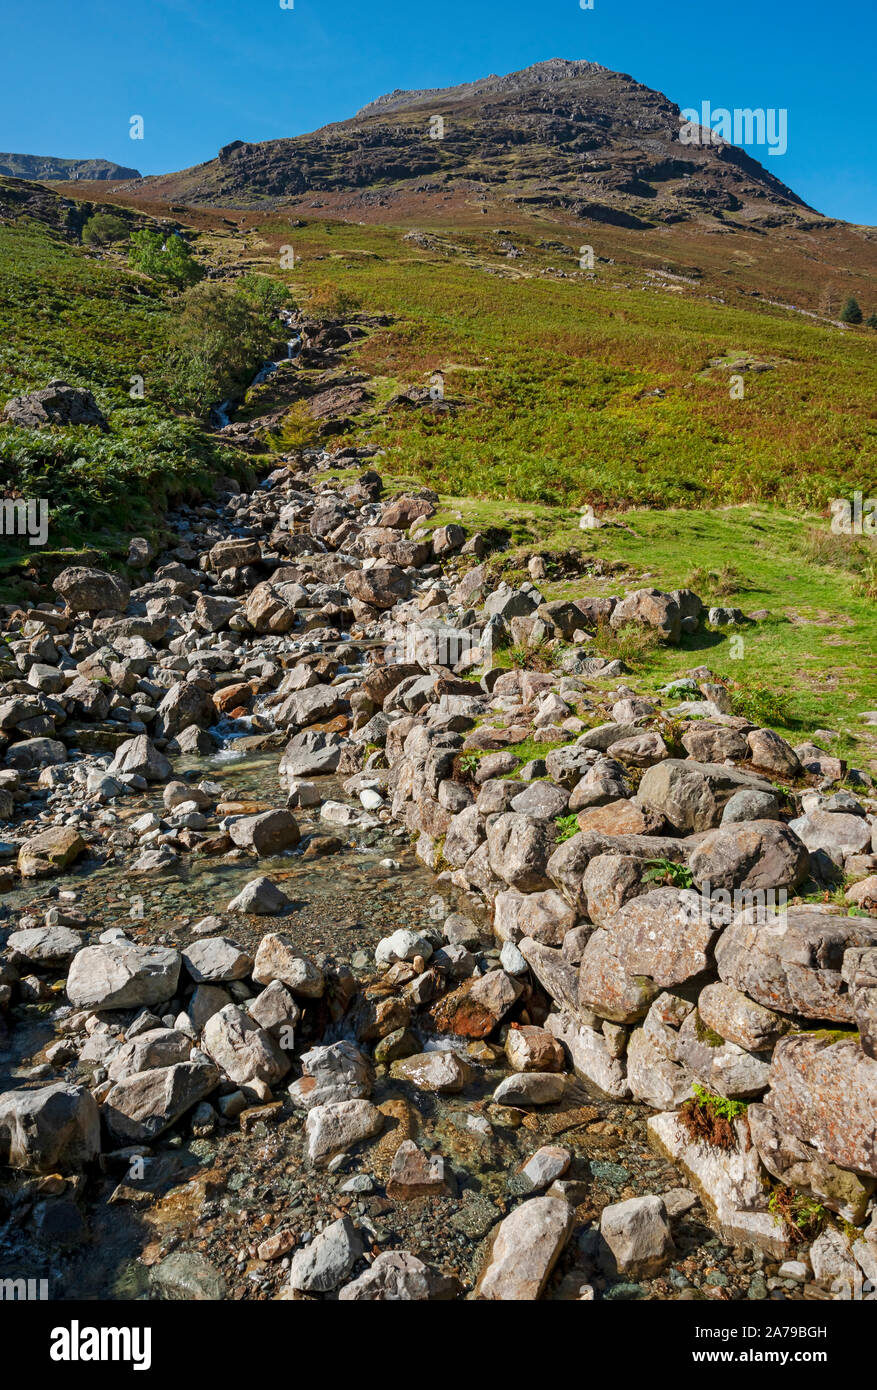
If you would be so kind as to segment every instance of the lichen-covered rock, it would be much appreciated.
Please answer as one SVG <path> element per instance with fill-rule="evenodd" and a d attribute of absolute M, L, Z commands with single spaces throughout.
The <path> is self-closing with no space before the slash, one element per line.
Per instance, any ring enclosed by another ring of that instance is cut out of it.
<path fill-rule="evenodd" d="M 823 1157 L 841 1167 L 877 1177 L 877 1061 L 864 1053 L 857 1038 L 823 1031 L 782 1038 L 774 1052 L 770 1072 L 770 1089 L 764 1102 L 777 1117 L 784 1130 L 815 1146 Z"/>
<path fill-rule="evenodd" d="M 579 1008 L 615 1022 L 627 1024 L 636 1022 L 644 1016 L 659 990 L 658 984 L 644 974 L 632 974 L 616 953 L 611 932 L 598 929 L 588 940 L 580 965 L 578 991 Z"/>
<path fill-rule="evenodd" d="M 674 1111 L 650 1117 L 647 1124 L 650 1139 L 657 1149 L 685 1174 L 702 1199 L 726 1241 L 760 1249 L 777 1259 L 786 1258 L 792 1244 L 784 1228 L 767 1208 L 767 1198 L 758 1154 L 750 1140 L 745 1118 L 733 1122 L 737 1143 L 734 1149 L 719 1148 L 702 1140 L 691 1138 Z"/>
<path fill-rule="evenodd" d="M 488 828 L 487 839 L 490 869 L 508 885 L 525 892 L 542 890 L 552 887 L 545 867 L 555 844 L 554 826 L 510 811 L 497 817 Z"/>
<path fill-rule="evenodd" d="M 515 890 L 506 890 L 497 894 L 494 903 L 494 931 L 501 940 L 517 943 L 525 936 L 546 945 L 558 947 L 562 944 L 565 934 L 576 925 L 576 914 L 564 898 L 553 888 L 541 892 L 521 893 Z"/>
<path fill-rule="evenodd" d="M 646 976 L 662 987 L 677 985 L 703 972 L 712 962 L 710 947 L 718 934 L 718 924 L 714 922 L 708 904 L 692 890 L 661 887 L 630 900 L 604 924 L 610 947 L 628 974 Z"/>
<path fill-rule="evenodd" d="M 792 1026 L 790 1020 L 757 1003 L 732 986 L 719 981 L 706 986 L 698 995 L 697 1009 L 703 1024 L 723 1038 L 747 1050 L 756 1052 L 770 1049 Z"/>
<path fill-rule="evenodd" d="M 767 1008 L 809 1019 L 852 1023 L 855 1013 L 841 973 L 845 952 L 852 946 L 877 946 L 877 919 L 841 917 L 826 911 L 807 907 L 792 907 L 775 917 L 746 908 L 722 934 L 715 951 L 720 978 Z"/>
<path fill-rule="evenodd" d="M 704 835 L 690 856 L 689 864 L 695 881 L 705 893 L 707 883 L 713 889 L 738 889 L 749 890 L 794 889 L 807 875 L 810 855 L 804 845 L 790 828 L 780 822 L 772 820 L 725 823 Z"/>
<path fill-rule="evenodd" d="M 811 1144 L 786 1131 L 774 1111 L 764 1104 L 754 1103 L 748 1106 L 746 1115 L 752 1140 L 767 1171 L 788 1187 L 816 1197 L 826 1206 L 854 1224 L 860 1224 L 865 1218 L 869 1201 L 877 1183 L 874 1179 L 840 1167 L 827 1159 Z"/>
<path fill-rule="evenodd" d="M 725 805 L 733 793 L 743 787 L 773 794 L 774 789 L 770 783 L 751 774 L 719 764 L 697 762 L 693 760 L 668 759 L 647 769 L 638 787 L 637 800 L 642 804 L 660 812 L 673 827 L 684 832 L 708 830 L 718 825 Z"/>

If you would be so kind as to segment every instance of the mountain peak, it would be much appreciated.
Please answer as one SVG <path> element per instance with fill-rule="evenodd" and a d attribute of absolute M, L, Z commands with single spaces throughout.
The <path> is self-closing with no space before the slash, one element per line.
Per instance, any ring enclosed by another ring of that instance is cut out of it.
<path fill-rule="evenodd" d="M 609 73 L 611 70 L 591 61 L 552 58 L 502 76 L 495 74 L 466 83 L 440 88 L 412 90 L 397 89 L 372 101 L 358 111 L 355 118 L 420 105 L 431 104 L 438 99 L 447 102 L 459 101 L 492 93 L 507 94 L 525 89 Z"/>

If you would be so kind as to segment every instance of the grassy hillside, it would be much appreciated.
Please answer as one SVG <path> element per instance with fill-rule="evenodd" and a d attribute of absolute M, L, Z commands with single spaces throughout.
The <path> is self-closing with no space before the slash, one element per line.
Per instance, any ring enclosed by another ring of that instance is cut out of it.
<path fill-rule="evenodd" d="M 92 390 L 109 423 L 108 435 L 90 428 L 32 431 L 0 425 L 0 470 L 7 491 L 48 499 L 51 516 L 51 544 L 112 535 L 155 522 L 155 516 L 171 497 L 210 487 L 210 477 L 233 460 L 195 422 L 173 417 L 162 394 L 159 370 L 166 348 L 168 299 L 154 283 L 129 271 L 121 257 L 98 260 L 39 222 L 23 221 L 0 227 L 0 400 L 44 386 L 54 377 Z M 144 398 L 131 398 L 131 377 L 143 376 Z"/>
<path fill-rule="evenodd" d="M 391 331 L 372 336 L 353 359 L 377 377 L 381 403 L 405 383 L 426 384 L 435 369 L 444 372 L 444 392 L 464 405 L 455 415 L 400 411 L 377 420 L 374 439 L 392 450 L 394 465 L 443 491 L 534 501 L 605 506 L 707 506 L 747 501 L 771 501 L 809 510 L 823 510 L 831 498 L 875 483 L 877 428 L 873 407 L 877 332 L 840 328 L 765 304 L 720 303 L 703 286 L 646 274 L 637 267 L 597 262 L 592 276 L 578 271 L 576 259 L 513 236 L 525 255 L 509 262 L 487 234 L 445 233 L 432 250 L 405 239 L 403 229 L 312 223 L 296 230 L 270 223 L 261 230 L 264 256 L 290 241 L 296 250 L 293 284 L 302 292 L 327 279 L 357 293 L 365 309 L 387 311 L 399 319 Z M 743 360 L 743 400 L 730 398 L 731 363 Z M 577 278 L 560 278 L 547 267 L 562 267 Z"/>
<path fill-rule="evenodd" d="M 590 275 L 577 267 L 577 234 L 558 224 L 506 229 L 433 225 L 412 239 L 403 227 L 248 215 L 231 226 L 221 210 L 197 212 L 197 254 L 218 268 L 267 272 L 291 286 L 299 302 L 333 284 L 393 321 L 356 344 L 339 369 L 369 372 L 371 400 L 348 431 L 331 442 L 369 439 L 387 451 L 378 461 L 390 487 L 429 484 L 443 496 L 436 522 L 460 517 L 470 528 L 492 531 L 504 548 L 490 561 L 497 574 L 520 579 L 534 550 L 549 557 L 548 596 L 619 592 L 643 583 L 668 588 L 690 583 L 706 601 L 767 613 L 734 644 L 735 629 L 706 630 L 677 648 L 627 652 L 631 683 L 645 690 L 701 662 L 734 682 L 739 709 L 795 739 L 819 727 L 837 731 L 831 746 L 862 766 L 873 758 L 872 738 L 860 714 L 877 706 L 877 563 L 873 539 L 831 535 L 827 509 L 831 497 L 877 493 L 874 369 L 877 334 L 866 328 L 847 329 L 753 298 L 748 288 L 722 291 L 718 262 L 644 264 L 620 241 Z M 93 390 L 110 423 L 109 436 L 86 430 L 32 433 L 0 426 L 0 461 L 11 484 L 29 496 L 48 496 L 58 525 L 70 537 L 119 545 L 126 531 L 155 526 L 167 498 L 205 487 L 236 463 L 197 422 L 174 414 L 161 382 L 175 297 L 129 269 L 121 254 L 95 260 L 39 223 L 0 226 L 0 401 L 59 376 Z M 427 384 L 438 369 L 455 412 L 387 405 L 401 390 Z M 595 532 L 580 531 L 577 508 L 592 503 L 608 523 Z M 250 417 L 275 405 L 271 378 L 241 413 Z M 730 366 L 743 361 L 744 399 L 729 399 Z M 127 395 L 133 374 L 145 377 L 145 399 Z M 280 246 L 295 249 L 295 268 L 280 270 Z"/>

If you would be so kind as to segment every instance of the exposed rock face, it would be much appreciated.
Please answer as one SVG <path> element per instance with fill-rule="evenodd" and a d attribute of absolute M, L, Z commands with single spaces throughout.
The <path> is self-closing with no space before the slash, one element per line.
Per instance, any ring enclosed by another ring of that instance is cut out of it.
<path fill-rule="evenodd" d="M 11 423 L 24 428 L 38 429 L 50 426 L 92 426 L 107 432 L 108 425 L 91 392 L 84 389 L 73 387 L 62 381 L 53 381 L 46 387 L 27 395 L 11 398 L 4 407 L 4 418 Z"/>
<path fill-rule="evenodd" d="M 138 179 L 142 176 L 137 170 L 101 158 L 81 159 L 9 153 L 0 153 L 0 174 L 19 179 L 31 179 L 43 182 L 55 180 L 123 180 Z"/>
<path fill-rule="evenodd" d="M 795 221 L 810 213 L 793 193 L 746 153 L 726 142 L 683 144 L 679 111 L 669 100 L 626 76 L 587 61 L 552 59 L 506 75 L 493 75 L 452 88 L 390 93 L 370 103 L 350 119 L 309 135 L 254 144 L 232 140 L 210 163 L 156 181 L 168 196 L 234 207 L 275 198 L 330 196 L 335 193 L 373 203 L 376 190 L 406 191 L 440 175 L 444 189 L 469 188 L 474 177 L 518 195 L 526 191 L 537 204 L 580 216 L 635 229 L 665 219 L 669 222 L 745 209 L 746 220 Z M 455 135 L 442 143 L 429 139 L 430 119 L 435 113 L 450 121 Z M 382 525 L 409 526 L 416 516 L 405 497 L 405 510 L 384 510 Z M 600 150 L 600 184 L 582 163 L 582 151 Z M 429 245 L 435 243 L 423 233 L 411 232 Z"/>

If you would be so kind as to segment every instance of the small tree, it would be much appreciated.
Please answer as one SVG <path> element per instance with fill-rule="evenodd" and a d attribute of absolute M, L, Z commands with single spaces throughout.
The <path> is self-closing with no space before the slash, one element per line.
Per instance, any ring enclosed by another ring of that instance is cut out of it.
<path fill-rule="evenodd" d="M 83 226 L 81 237 L 83 243 L 95 246 L 104 246 L 127 239 L 129 230 L 125 220 L 119 216 L 108 213 L 99 212 L 92 215 Z"/>
<path fill-rule="evenodd" d="M 203 270 L 193 256 L 188 244 L 177 234 L 173 233 L 165 237 L 161 232 L 144 229 L 132 235 L 129 257 L 132 266 L 153 278 L 164 279 L 180 287 L 192 285 L 203 278 Z"/>
<path fill-rule="evenodd" d="M 877 312 L 872 312 L 865 320 L 865 325 L 872 329 L 877 330 Z"/>
<path fill-rule="evenodd" d="M 840 320 L 845 323 L 852 324 L 861 324 L 863 320 L 862 310 L 854 297 L 850 296 L 847 299 L 840 313 Z"/>

